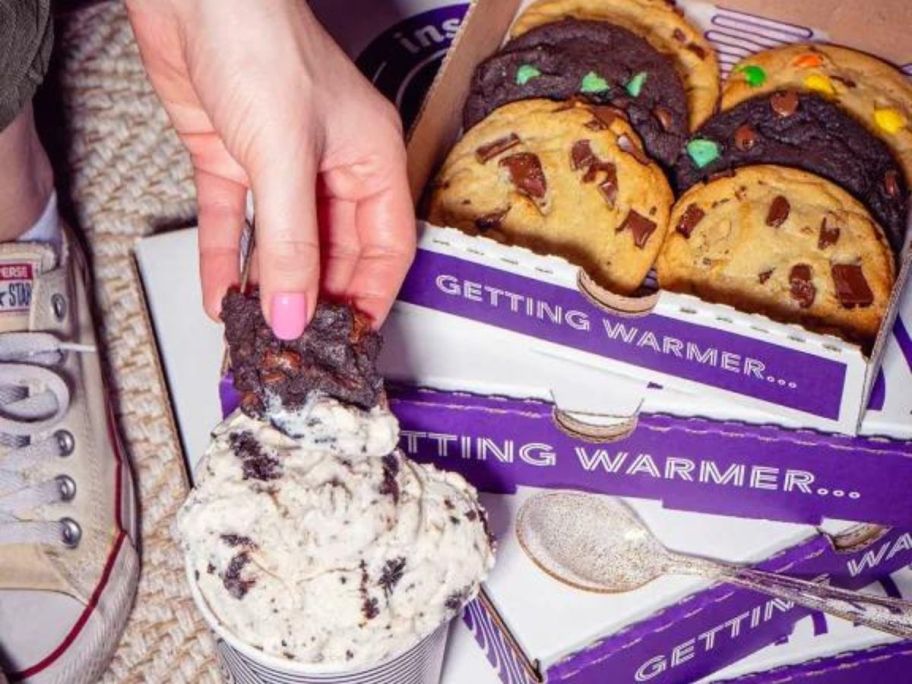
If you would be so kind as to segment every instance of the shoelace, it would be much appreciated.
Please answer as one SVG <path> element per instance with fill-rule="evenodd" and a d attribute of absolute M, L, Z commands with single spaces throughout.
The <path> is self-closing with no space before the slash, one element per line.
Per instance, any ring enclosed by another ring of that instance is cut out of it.
<path fill-rule="evenodd" d="M 0 333 L 0 451 L 0 528 L 0 544 L 54 544 L 76 546 L 81 532 L 77 521 L 67 518 L 56 520 L 34 520 L 27 517 L 29 513 L 44 505 L 72 499 L 75 494 L 75 484 L 69 476 L 61 475 L 37 483 L 32 475 L 44 461 L 71 454 L 74 447 L 73 436 L 66 430 L 52 430 L 64 417 L 69 409 L 70 395 L 68 385 L 55 367 L 61 364 L 67 352 L 95 352 L 95 347 L 63 342 L 50 333 Z"/>

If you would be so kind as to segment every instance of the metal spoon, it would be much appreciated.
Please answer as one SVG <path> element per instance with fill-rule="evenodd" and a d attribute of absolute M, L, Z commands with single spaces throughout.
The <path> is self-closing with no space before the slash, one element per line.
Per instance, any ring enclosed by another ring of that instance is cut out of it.
<path fill-rule="evenodd" d="M 744 587 L 786 600 L 813 610 L 827 613 L 904 638 L 912 637 L 912 602 L 862 593 L 699 557 L 672 552 L 659 542 L 631 508 L 618 499 L 575 492 L 549 492 L 533 496 L 523 504 L 517 519 L 517 535 L 523 549 L 541 569 L 559 581 L 583 590 L 602 593 L 614 593 L 634 590 L 664 575 L 695 575 Z"/>

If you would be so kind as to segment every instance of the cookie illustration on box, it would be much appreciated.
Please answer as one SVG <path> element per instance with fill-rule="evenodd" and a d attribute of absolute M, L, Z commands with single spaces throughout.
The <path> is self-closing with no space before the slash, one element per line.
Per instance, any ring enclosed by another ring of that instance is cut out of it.
<path fill-rule="evenodd" d="M 851 114 L 871 132 L 887 143 L 902 166 L 907 182 L 912 180 L 912 84 L 898 69 L 874 57 L 847 48 L 820 44 L 797 44 L 759 53 L 744 59 L 736 65 L 723 89 L 722 108 L 727 109 L 750 97 L 785 89 L 813 91 L 837 103 Z"/>
<path fill-rule="evenodd" d="M 677 192 L 683 192 L 696 183 L 731 169 L 749 165 L 770 164 L 799 168 L 830 180 L 843 188 L 864 204 L 885 231 L 894 250 L 900 252 L 905 237 L 909 193 L 901 168 L 886 144 L 838 106 L 813 93 L 785 90 L 757 96 L 741 102 L 709 119 L 689 140 L 675 167 L 674 182 Z"/>
<path fill-rule="evenodd" d="M 811 330 L 838 334 L 847 339 L 868 345 L 876 336 L 887 307 L 895 277 L 894 257 L 882 231 L 862 205 L 835 184 L 803 171 L 786 167 L 760 165 L 739 168 L 731 174 L 692 187 L 680 197 L 672 212 L 668 236 L 655 265 L 661 288 L 673 291 L 694 294 L 706 300 L 731 305 L 742 311 L 760 313 L 782 322 L 800 324 Z"/>
<path fill-rule="evenodd" d="M 539 26 L 570 18 L 604 21 L 623 27 L 643 38 L 671 61 L 683 83 L 688 103 L 690 129 L 695 130 L 716 110 L 720 89 L 718 60 L 713 48 L 701 31 L 689 22 L 681 10 L 665 0 L 540 0 L 533 3 L 519 16 L 511 30 L 511 36 L 515 38 Z"/>
<path fill-rule="evenodd" d="M 454 147 L 432 187 L 428 220 L 437 225 L 450 226 L 542 253 L 559 255 L 584 268 L 597 283 L 621 295 L 635 292 L 650 269 L 665 235 L 673 195 L 661 168 L 646 156 L 636 134 L 617 109 L 574 102 L 559 103 L 542 99 L 520 101 L 503 106 L 470 130 Z"/>
<path fill-rule="evenodd" d="M 688 132 L 688 113 L 684 88 L 671 62 L 643 39 L 628 30 L 603 21 L 584 21 L 569 19 L 534 28 L 506 44 L 501 51 L 480 64 L 475 71 L 464 111 L 464 126 L 468 129 L 503 104 L 523 99 L 542 98 L 565 100 L 576 96 L 590 102 L 612 105 L 622 109 L 642 140 L 647 153 L 668 168 L 673 164 Z"/>

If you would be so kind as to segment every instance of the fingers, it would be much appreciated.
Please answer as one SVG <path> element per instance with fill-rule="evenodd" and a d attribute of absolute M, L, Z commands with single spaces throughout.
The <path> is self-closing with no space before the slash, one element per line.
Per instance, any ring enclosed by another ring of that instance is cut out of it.
<path fill-rule="evenodd" d="M 359 202 L 356 212 L 356 225 L 361 244 L 361 252 L 347 293 L 356 307 L 372 317 L 376 327 L 383 323 L 390 309 L 414 257 L 417 236 L 414 212 L 403 159 L 402 163 L 393 162 L 387 171 L 389 183 L 384 190 Z"/>
<path fill-rule="evenodd" d="M 245 201 L 247 189 L 240 183 L 197 169 L 195 176 L 198 200 L 198 216 L 199 228 L 198 237 L 200 273 L 204 308 L 209 316 L 217 320 L 221 309 L 221 303 L 227 289 L 239 281 L 239 243 L 244 224 Z"/>
<path fill-rule="evenodd" d="M 318 212 L 320 228 L 321 262 L 321 292 L 335 299 L 347 298 L 348 289 L 356 269 L 361 249 L 355 221 L 357 206 L 355 202 L 322 195 L 318 201 Z"/>
<path fill-rule="evenodd" d="M 259 143 L 264 146 L 260 153 L 267 162 L 259 166 L 251 174 L 257 211 L 256 236 L 256 251 L 263 313 L 279 339 L 293 339 L 300 336 L 314 311 L 318 292 L 320 268 L 319 243 L 315 196 L 317 153 L 307 142 L 296 146 L 291 142 L 295 132 L 289 128 L 268 135 Z"/>

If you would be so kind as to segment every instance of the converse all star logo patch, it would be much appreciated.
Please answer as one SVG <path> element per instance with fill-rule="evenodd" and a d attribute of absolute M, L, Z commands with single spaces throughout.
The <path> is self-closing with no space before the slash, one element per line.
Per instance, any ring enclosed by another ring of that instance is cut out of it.
<path fill-rule="evenodd" d="M 30 308 L 34 270 L 34 264 L 26 262 L 0 263 L 0 314 L 9 313 L 27 312 Z"/>

